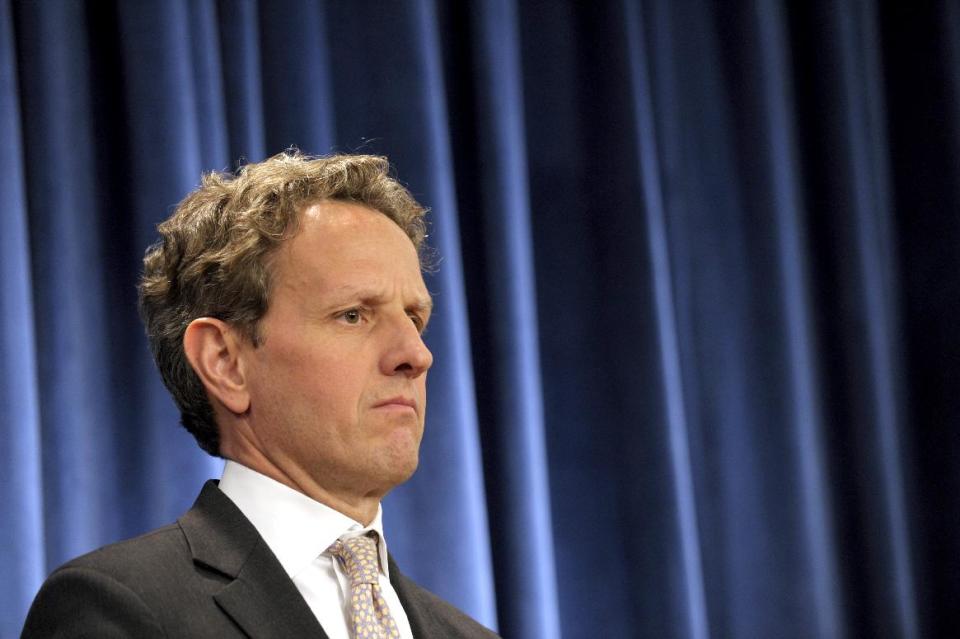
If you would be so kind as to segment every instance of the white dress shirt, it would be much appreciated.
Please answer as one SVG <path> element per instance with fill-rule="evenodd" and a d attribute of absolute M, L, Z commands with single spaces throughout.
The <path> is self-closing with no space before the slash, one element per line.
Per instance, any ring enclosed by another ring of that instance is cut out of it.
<path fill-rule="evenodd" d="M 349 580 L 341 566 L 327 550 L 339 538 L 365 534 L 375 530 L 379 537 L 380 574 L 379 585 L 403 639 L 413 639 L 408 619 L 389 580 L 386 543 L 382 528 L 382 509 L 378 507 L 377 515 L 370 525 L 365 527 L 347 516 L 241 464 L 228 460 L 218 486 L 237 506 L 257 530 L 306 601 L 330 639 L 351 639 L 347 604 L 350 592 Z"/>

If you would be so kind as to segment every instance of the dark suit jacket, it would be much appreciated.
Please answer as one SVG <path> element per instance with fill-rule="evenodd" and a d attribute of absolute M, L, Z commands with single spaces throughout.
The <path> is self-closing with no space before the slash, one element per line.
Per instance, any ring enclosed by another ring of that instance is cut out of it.
<path fill-rule="evenodd" d="M 21 637 L 28 639 L 54 637 L 133 637 L 137 638 L 236 637 L 266 638 L 327 637 L 307 604 L 255 528 L 212 480 L 206 484 L 193 507 L 176 523 L 131 540 L 108 546 L 65 564 L 47 579 L 32 605 Z M 389 566 L 390 578 L 407 615 L 415 638 L 445 638 L 486 639 L 497 636 L 453 607 L 403 576 L 391 558 Z"/>

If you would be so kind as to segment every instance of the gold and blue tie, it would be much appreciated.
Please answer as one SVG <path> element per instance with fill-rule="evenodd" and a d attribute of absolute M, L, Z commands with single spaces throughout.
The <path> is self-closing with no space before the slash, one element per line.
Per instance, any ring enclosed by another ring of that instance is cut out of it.
<path fill-rule="evenodd" d="M 339 561 L 350 581 L 350 597 L 349 606 L 350 620 L 354 639 L 397 639 L 400 635 L 396 624 L 383 597 L 379 584 L 379 559 L 375 532 L 368 535 L 351 537 L 339 540 L 330 547 L 330 551 Z"/>

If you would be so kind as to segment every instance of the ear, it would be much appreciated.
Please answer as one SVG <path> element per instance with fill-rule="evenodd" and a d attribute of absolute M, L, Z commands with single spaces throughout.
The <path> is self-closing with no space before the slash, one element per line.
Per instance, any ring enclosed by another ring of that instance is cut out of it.
<path fill-rule="evenodd" d="M 186 329 L 183 340 L 184 351 L 190 364 L 204 385 L 208 393 L 234 414 L 242 414 L 248 410 L 250 403 L 244 372 L 242 346 L 242 337 L 229 324 L 214 318 L 204 317 L 193 320 Z"/>

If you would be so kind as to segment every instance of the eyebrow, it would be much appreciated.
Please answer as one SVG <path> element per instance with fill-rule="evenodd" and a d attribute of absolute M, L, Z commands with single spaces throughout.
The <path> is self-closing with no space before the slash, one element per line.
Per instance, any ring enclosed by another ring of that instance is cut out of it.
<path fill-rule="evenodd" d="M 364 303 L 374 305 L 383 303 L 385 296 L 383 293 L 372 289 L 360 288 L 347 284 L 336 288 L 331 291 L 331 295 L 336 299 L 350 298 L 354 299 L 358 299 Z M 412 304 L 404 306 L 408 309 L 422 312 L 431 313 L 434 307 L 434 303 L 432 297 L 428 295 L 419 299 Z"/>
<path fill-rule="evenodd" d="M 433 311 L 434 307 L 434 303 L 432 297 L 428 297 L 422 299 L 410 307 L 414 310 L 429 313 Z"/>

